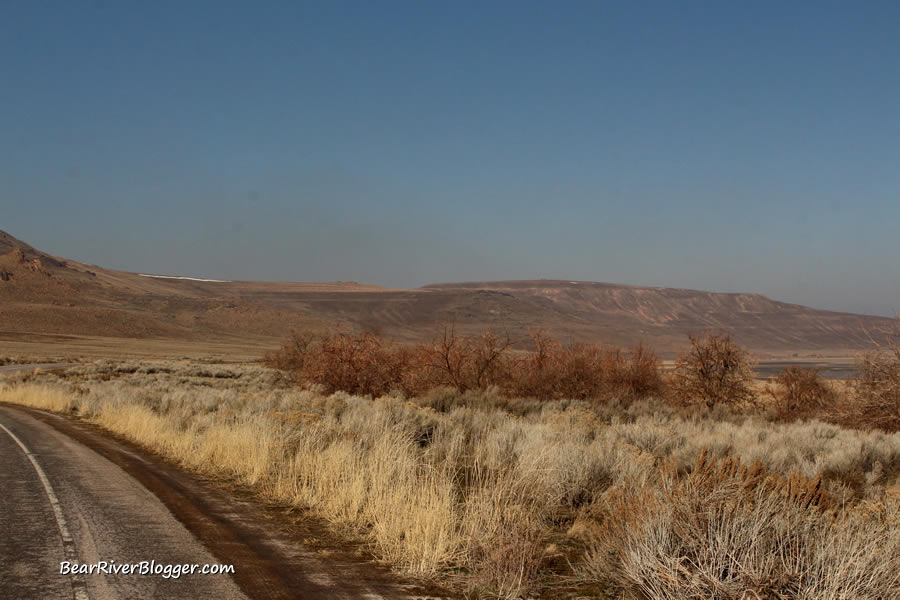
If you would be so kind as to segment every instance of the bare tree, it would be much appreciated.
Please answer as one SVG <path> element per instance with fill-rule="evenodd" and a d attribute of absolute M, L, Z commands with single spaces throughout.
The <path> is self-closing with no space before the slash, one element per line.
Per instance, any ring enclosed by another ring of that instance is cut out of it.
<path fill-rule="evenodd" d="M 492 384 L 498 384 L 507 371 L 505 363 L 511 344 L 510 336 L 500 337 L 491 331 L 487 331 L 478 336 L 462 336 L 458 335 L 454 324 L 444 324 L 439 337 L 423 349 L 423 367 L 429 371 L 429 378 L 435 385 L 449 385 L 462 392 L 472 389 L 483 389 Z"/>
<path fill-rule="evenodd" d="M 853 391 L 852 403 L 843 409 L 839 419 L 849 425 L 867 428 L 872 427 L 892 431 L 900 431 L 900 317 L 894 323 L 893 331 L 882 331 L 884 341 L 877 341 L 870 337 L 877 348 L 867 353 L 858 361 L 856 378 L 852 381 Z"/>
<path fill-rule="evenodd" d="M 727 404 L 736 404 L 749 401 L 753 398 L 752 382 L 753 378 L 751 359 L 747 351 L 733 342 L 727 333 L 720 333 L 701 336 L 689 335 L 691 347 L 677 359 L 673 380 L 673 388 L 682 399 L 689 402 L 702 401 L 709 407 L 722 403 Z"/>

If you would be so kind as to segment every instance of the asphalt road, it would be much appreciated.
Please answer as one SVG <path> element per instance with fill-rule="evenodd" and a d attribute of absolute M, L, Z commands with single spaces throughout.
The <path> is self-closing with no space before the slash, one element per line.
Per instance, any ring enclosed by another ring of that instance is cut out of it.
<path fill-rule="evenodd" d="M 0 598 L 12 600 L 70 598 L 85 600 L 298 598 L 329 599 L 425 598 L 435 595 L 399 579 L 355 551 L 309 549 L 297 540 L 303 536 L 315 537 L 316 531 L 307 525 L 281 524 L 251 500 L 234 494 L 146 454 L 130 444 L 110 438 L 96 428 L 69 418 L 19 407 L 0 404 Z M 159 564 L 233 564 L 235 575 L 183 575 L 176 579 L 153 575 L 127 574 L 60 575 L 61 562 L 74 560 L 82 563 L 115 562 L 120 565 L 154 560 Z"/>

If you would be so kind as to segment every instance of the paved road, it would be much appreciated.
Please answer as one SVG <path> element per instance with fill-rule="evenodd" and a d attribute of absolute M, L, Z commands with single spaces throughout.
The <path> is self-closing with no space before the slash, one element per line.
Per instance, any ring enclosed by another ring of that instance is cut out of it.
<path fill-rule="evenodd" d="M 315 535 L 314 531 L 297 532 L 298 525 L 278 525 L 253 502 L 182 471 L 123 442 L 113 440 L 90 425 L 49 413 L 2 404 L 0 410 L 0 597 L 6 599 L 144 600 L 170 598 L 213 599 L 277 598 L 346 599 L 409 598 L 430 596 L 417 587 L 406 584 L 352 552 L 316 552 L 304 548 L 297 535 Z M 120 564 L 154 560 L 160 564 L 234 564 L 235 575 L 186 575 L 179 578 L 117 574 L 73 576 L 59 575 L 62 562 L 74 558 L 80 562 L 115 561 Z"/>
<path fill-rule="evenodd" d="M 112 463 L 43 422 L 18 410 L 1 407 L 0 422 L 8 431 L 0 429 L 0 454 L 2 458 L 0 512 L 0 564 L 4 565 L 0 578 L 0 594 L 8 598 L 91 598 L 97 600 L 135 598 L 203 598 L 242 599 L 246 598 L 229 576 L 216 576 L 170 578 L 128 575 L 88 576 L 79 579 L 59 574 L 62 561 L 74 559 L 88 563 L 113 560 L 120 563 L 137 563 L 152 559 L 169 564 L 183 563 L 214 564 L 220 563 L 172 515 L 154 495 Z M 27 448 L 45 476 L 60 508 L 63 524 L 72 536 L 72 545 L 63 543 L 53 505 L 40 475 L 19 442 Z"/>

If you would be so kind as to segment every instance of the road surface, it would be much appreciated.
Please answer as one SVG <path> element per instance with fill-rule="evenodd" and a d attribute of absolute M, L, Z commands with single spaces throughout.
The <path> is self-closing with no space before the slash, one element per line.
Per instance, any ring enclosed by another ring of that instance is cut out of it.
<path fill-rule="evenodd" d="M 352 549 L 306 545 L 299 540 L 321 534 L 321 524 L 290 523 L 287 518 L 273 519 L 272 509 L 262 508 L 245 494 L 198 478 L 143 452 L 128 443 L 112 439 L 90 424 L 40 411 L 0 403 L 0 597 L 7 599 L 143 600 L 156 599 L 372 599 L 436 597 L 425 589 L 403 582 Z M 159 565 L 234 565 L 234 575 L 183 575 L 178 578 L 135 574 L 60 575 L 63 561 L 93 564 L 105 561 L 125 565 L 154 561 Z"/>

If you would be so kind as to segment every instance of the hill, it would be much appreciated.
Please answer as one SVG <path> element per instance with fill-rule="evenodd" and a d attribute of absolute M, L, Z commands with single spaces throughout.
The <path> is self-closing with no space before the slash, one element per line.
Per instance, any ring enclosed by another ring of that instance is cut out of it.
<path fill-rule="evenodd" d="M 758 294 L 733 294 L 560 280 L 507 281 L 432 284 L 416 289 L 394 289 L 348 282 L 298 283 L 206 280 L 115 271 L 52 256 L 0 231 L 0 354 L 34 343 L 50 347 L 119 347 L 128 340 L 130 353 L 140 354 L 151 348 L 166 349 L 168 354 L 187 353 L 213 348 L 219 353 L 253 356 L 274 345 L 292 328 L 322 328 L 337 325 L 378 330 L 399 341 L 417 341 L 430 337 L 439 323 L 452 321 L 466 333 L 490 327 L 509 334 L 523 346 L 530 330 L 541 328 L 564 340 L 629 345 L 642 340 L 668 354 L 684 346 L 687 334 L 711 329 L 730 331 L 739 342 L 758 352 L 846 354 L 869 346 L 868 332 L 888 327 L 890 319 L 820 310 L 776 301 Z"/>
<path fill-rule="evenodd" d="M 890 327 L 890 319 L 822 310 L 776 301 L 760 294 L 740 293 L 718 293 L 686 289 L 642 287 L 594 282 L 538 280 L 434 284 L 424 288 L 443 291 L 460 290 L 504 293 L 565 317 L 566 325 L 559 325 L 574 337 L 586 330 L 612 342 L 627 345 L 641 338 L 663 348 L 683 346 L 687 334 L 710 330 L 723 330 L 732 333 L 739 342 L 754 349 L 767 351 L 860 349 L 870 346 L 869 333 Z"/>

